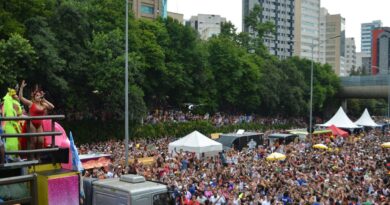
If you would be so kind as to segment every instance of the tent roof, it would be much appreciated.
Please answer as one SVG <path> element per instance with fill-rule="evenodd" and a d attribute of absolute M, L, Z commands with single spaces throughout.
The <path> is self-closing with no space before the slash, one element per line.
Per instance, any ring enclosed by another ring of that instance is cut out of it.
<path fill-rule="evenodd" d="M 332 124 L 335 125 L 336 127 L 347 128 L 359 128 L 359 126 L 352 122 L 345 113 L 341 106 L 339 109 L 333 117 L 327 122 L 323 124 L 318 125 L 321 126 L 327 127 L 331 126 Z"/>
<path fill-rule="evenodd" d="M 171 146 L 177 146 L 184 145 L 187 147 L 204 147 L 218 145 L 222 146 L 222 144 L 211 139 L 207 137 L 201 133 L 197 131 L 193 131 L 193 132 L 169 144 Z"/>
<path fill-rule="evenodd" d="M 349 133 L 343 130 L 338 128 L 334 125 L 331 125 L 329 128 L 332 132 L 333 135 L 347 137 L 349 136 Z"/>
<path fill-rule="evenodd" d="M 366 108 L 361 116 L 355 123 L 355 124 L 368 127 L 378 127 L 381 126 L 376 123 L 374 121 L 371 117 L 367 109 L 368 108 Z"/>

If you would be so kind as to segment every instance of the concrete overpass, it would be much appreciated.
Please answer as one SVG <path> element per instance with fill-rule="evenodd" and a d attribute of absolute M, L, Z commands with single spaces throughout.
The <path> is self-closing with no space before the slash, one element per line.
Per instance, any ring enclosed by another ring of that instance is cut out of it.
<path fill-rule="evenodd" d="M 341 83 L 341 88 L 338 96 L 345 99 L 352 98 L 366 99 L 383 98 L 387 98 L 389 94 L 390 82 L 390 75 L 376 75 L 374 76 L 358 76 L 340 77 Z"/>

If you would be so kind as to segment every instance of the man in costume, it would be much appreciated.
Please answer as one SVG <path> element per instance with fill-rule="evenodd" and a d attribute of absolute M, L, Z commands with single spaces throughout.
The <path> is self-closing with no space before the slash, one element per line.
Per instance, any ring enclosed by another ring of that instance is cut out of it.
<path fill-rule="evenodd" d="M 8 92 L 4 97 L 3 100 L 4 100 L 3 109 L 3 116 L 6 117 L 16 117 L 22 115 L 22 110 L 21 105 L 20 105 L 18 96 L 15 89 L 10 89 L 9 87 Z M 18 121 L 6 121 L 4 124 L 3 128 L 3 132 L 7 134 L 10 134 L 21 133 L 21 127 Z M 7 138 L 6 141 L 5 146 L 5 150 L 8 151 L 16 151 L 19 149 L 19 145 L 18 138 Z M 16 156 L 10 156 L 11 159 L 15 157 Z"/>

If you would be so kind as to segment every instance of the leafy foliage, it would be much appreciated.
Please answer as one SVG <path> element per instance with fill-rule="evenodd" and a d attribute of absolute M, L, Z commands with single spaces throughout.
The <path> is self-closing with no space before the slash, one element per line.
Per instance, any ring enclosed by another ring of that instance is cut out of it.
<path fill-rule="evenodd" d="M 260 22 L 259 17 L 261 8 L 256 6 L 249 16 L 245 18 L 245 24 L 250 31 L 238 33 L 232 22 L 222 23 L 220 36 L 214 36 L 207 41 L 201 41 L 195 30 L 170 18 L 157 20 L 135 19 L 130 14 L 129 25 L 129 92 L 131 120 L 138 121 L 145 116 L 146 111 L 157 108 L 179 109 L 184 103 L 202 104 L 196 112 L 256 113 L 265 115 L 306 116 L 308 112 L 310 73 L 311 61 L 293 58 L 282 61 L 269 54 L 263 43 L 263 39 L 274 32 L 274 25 L 269 22 Z M 30 86 L 38 82 L 47 92 L 56 106 L 56 111 L 64 113 L 89 113 L 102 120 L 123 118 L 125 49 L 124 24 L 125 6 L 123 1 L 107 0 L 59 0 L 33 0 L 24 1 L 10 0 L 0 5 L 0 84 L 3 94 L 7 86 L 13 86 L 22 79 L 26 79 Z M 320 115 L 328 102 L 332 100 L 339 87 L 338 79 L 329 66 L 314 63 L 314 100 L 315 114 Z"/>

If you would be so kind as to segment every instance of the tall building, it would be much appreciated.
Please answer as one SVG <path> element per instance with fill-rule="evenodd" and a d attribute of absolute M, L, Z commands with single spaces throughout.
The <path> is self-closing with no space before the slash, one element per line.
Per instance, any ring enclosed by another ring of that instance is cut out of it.
<path fill-rule="evenodd" d="M 326 62 L 326 23 L 326 18 L 328 14 L 329 16 L 328 10 L 325 8 L 321 8 L 320 11 L 320 16 L 319 35 L 319 40 L 320 44 L 318 45 L 319 55 L 319 61 L 321 64 L 325 64 Z"/>
<path fill-rule="evenodd" d="M 384 75 L 390 74 L 390 27 L 385 27 L 381 28 L 377 28 L 372 31 L 372 49 L 371 53 L 372 67 L 372 73 L 375 74 L 386 74 Z"/>
<path fill-rule="evenodd" d="M 335 73 L 340 76 L 347 76 L 347 72 L 345 68 L 345 19 L 339 14 L 334 15 L 327 15 L 326 20 L 326 40 L 326 54 L 326 63 L 330 64 Z"/>
<path fill-rule="evenodd" d="M 382 27 L 382 22 L 379 20 L 375 20 L 377 21 L 373 21 L 370 23 L 362 23 L 361 26 L 361 52 L 366 53 L 371 53 L 372 32 L 375 28 L 379 28 Z"/>
<path fill-rule="evenodd" d="M 346 38 L 345 41 L 345 69 L 347 74 L 350 74 L 352 70 L 357 70 L 356 61 L 356 50 L 355 39 L 353 38 Z"/>
<path fill-rule="evenodd" d="M 166 18 L 167 16 L 167 0 L 130 0 L 132 7 L 133 12 L 135 17 L 138 18 L 144 18 L 155 19 L 159 17 Z"/>
<path fill-rule="evenodd" d="M 218 35 L 221 31 L 221 24 L 225 22 L 226 22 L 226 18 L 221 17 L 220 15 L 203 14 L 199 14 L 196 16 L 192 16 L 190 20 L 190 25 L 196 30 L 197 30 L 200 35 L 201 39 L 206 40 L 212 36 L 214 35 Z"/>
<path fill-rule="evenodd" d="M 357 69 L 361 70 L 362 74 L 366 75 L 371 74 L 371 55 L 369 53 L 357 52 L 356 55 L 356 65 Z"/>
<path fill-rule="evenodd" d="M 168 12 L 168 17 L 172 17 L 171 18 L 178 21 L 179 23 L 184 24 L 184 15 L 179 13 L 172 12 Z"/>
<path fill-rule="evenodd" d="M 319 50 L 320 28 L 320 0 L 295 0 L 295 13 L 294 48 L 294 55 L 299 56 L 302 58 L 312 59 L 318 62 L 321 62 Z M 313 48 L 313 53 L 311 50 L 311 45 L 315 45 Z"/>
<path fill-rule="evenodd" d="M 294 0 L 242 0 L 243 17 L 243 21 L 256 4 L 259 4 L 262 8 L 262 12 L 259 18 L 261 22 L 270 22 L 274 23 L 275 27 L 275 33 L 266 35 L 263 40 L 265 45 L 269 50 L 271 54 L 278 56 L 280 59 L 284 59 L 290 57 L 294 54 Z M 245 26 L 245 23 L 243 23 L 243 31 L 249 32 L 249 28 Z"/>

